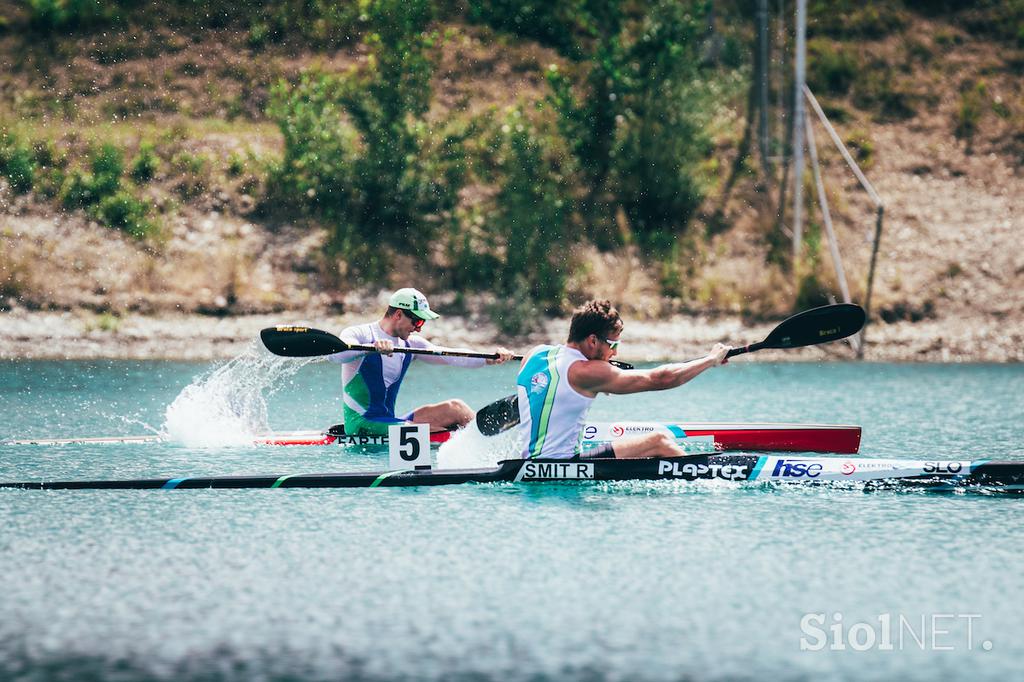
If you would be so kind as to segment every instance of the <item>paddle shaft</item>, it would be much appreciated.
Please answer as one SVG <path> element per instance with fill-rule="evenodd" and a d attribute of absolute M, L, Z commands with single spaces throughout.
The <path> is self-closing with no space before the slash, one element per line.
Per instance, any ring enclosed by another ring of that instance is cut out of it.
<path fill-rule="evenodd" d="M 498 359 L 499 355 L 467 351 L 435 350 L 404 347 L 395 347 L 393 352 L 424 355 L 479 358 L 490 359 Z M 355 344 L 347 344 L 347 350 L 371 352 L 380 352 L 373 346 L 361 345 Z M 625 370 L 630 370 L 635 368 L 632 364 L 611 359 L 610 363 L 619 368 Z M 523 361 L 524 355 L 512 355 L 511 359 L 517 361 Z"/>
<path fill-rule="evenodd" d="M 734 347 L 727 352 L 726 358 L 730 358 L 739 355 L 750 352 L 756 352 L 764 347 L 762 342 L 758 342 L 741 347 Z"/>
<path fill-rule="evenodd" d="M 425 349 L 395 346 L 392 352 L 420 355 L 459 357 L 464 357 L 488 359 L 497 359 L 500 357 L 495 353 L 484 353 L 469 351 L 461 351 L 434 349 Z M 379 352 L 374 346 L 355 344 L 347 344 L 347 350 L 369 352 Z M 511 359 L 519 361 L 523 359 L 523 355 L 513 355 Z"/>

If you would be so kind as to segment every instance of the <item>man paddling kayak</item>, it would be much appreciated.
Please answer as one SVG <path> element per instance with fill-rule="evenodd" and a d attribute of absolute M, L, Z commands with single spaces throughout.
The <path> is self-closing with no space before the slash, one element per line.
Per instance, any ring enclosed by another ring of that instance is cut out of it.
<path fill-rule="evenodd" d="M 473 418 L 474 412 L 463 400 L 455 399 L 422 406 L 400 417 L 395 415 L 395 404 L 403 379 L 414 358 L 427 363 L 473 368 L 506 362 L 512 357 L 511 351 L 502 347 L 495 349 L 496 359 L 403 354 L 393 354 L 395 347 L 440 349 L 418 334 L 426 321 L 437 319 L 441 316 L 430 309 L 427 299 L 419 290 L 404 287 L 393 293 L 383 317 L 377 322 L 345 328 L 339 336 L 344 342 L 354 345 L 373 345 L 377 353 L 350 350 L 328 355 L 330 361 L 342 364 L 344 403 L 343 413 L 346 433 L 356 435 L 386 435 L 390 424 L 407 422 L 428 423 L 433 431 L 463 426 Z"/>
<path fill-rule="evenodd" d="M 581 454 L 581 431 L 591 404 L 598 393 L 627 394 L 670 389 L 686 383 L 707 369 L 725 363 L 730 346 L 719 343 L 703 358 L 683 363 L 666 364 L 647 370 L 622 370 L 608 363 L 617 353 L 623 323 L 617 310 L 606 300 L 591 300 L 575 310 L 571 319 L 568 340 L 565 345 L 535 347 L 525 358 L 517 378 L 520 435 L 525 443 L 522 458 L 616 457 L 621 458 L 682 456 L 686 454 L 667 434 L 658 432 L 620 439 Z"/>

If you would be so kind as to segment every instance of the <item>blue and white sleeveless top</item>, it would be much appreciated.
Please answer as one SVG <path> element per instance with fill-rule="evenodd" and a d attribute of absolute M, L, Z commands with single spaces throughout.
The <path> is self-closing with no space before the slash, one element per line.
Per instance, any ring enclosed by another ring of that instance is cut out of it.
<path fill-rule="evenodd" d="M 587 359 L 579 350 L 562 345 L 554 346 L 542 345 L 532 350 L 526 359 L 517 377 L 517 387 L 520 422 L 519 428 L 525 444 L 521 454 L 524 459 L 540 457 L 569 458 L 579 454 L 581 432 L 593 398 L 582 395 L 570 386 L 568 379 L 570 365 Z"/>

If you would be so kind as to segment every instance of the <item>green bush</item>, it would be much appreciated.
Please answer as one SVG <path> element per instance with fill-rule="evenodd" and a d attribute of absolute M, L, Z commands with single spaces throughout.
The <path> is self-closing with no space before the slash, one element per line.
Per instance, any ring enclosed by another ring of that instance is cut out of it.
<path fill-rule="evenodd" d="M 1019 47 L 1024 47 L 1024 0 L 973 0 L 969 2 L 964 2 L 968 10 L 958 17 L 958 23 L 969 31 L 978 34 L 995 36 Z"/>
<path fill-rule="evenodd" d="M 634 232 L 645 245 L 659 248 L 672 241 L 677 230 L 686 225 L 703 199 L 701 166 L 712 150 L 706 130 L 717 97 L 717 75 L 703 70 L 701 45 L 706 29 L 706 3 L 660 0 L 651 6 L 638 24 L 625 22 L 618 3 L 612 0 L 587 6 L 605 21 L 593 22 L 602 29 L 590 43 L 589 70 L 579 87 L 558 69 L 549 69 L 547 77 L 552 92 L 547 101 L 558 115 L 559 128 L 576 161 L 584 191 L 580 206 L 582 215 L 600 246 L 610 246 L 604 235 L 619 239 L 620 231 L 613 218 L 617 206 L 623 208 Z"/>
<path fill-rule="evenodd" d="M 895 79 L 888 65 L 883 62 L 869 64 L 860 74 L 853 85 L 853 101 L 859 108 L 877 111 L 880 120 L 905 120 L 915 116 L 918 97 Z"/>
<path fill-rule="evenodd" d="M 59 196 L 66 179 L 66 173 L 62 168 L 56 167 L 48 167 L 40 169 L 36 176 L 35 188 L 42 196 L 53 199 Z"/>
<path fill-rule="evenodd" d="M 95 191 L 99 197 L 105 197 L 114 194 L 120 187 L 124 164 L 122 152 L 111 143 L 102 144 L 98 149 L 93 150 L 90 161 L 94 182 Z"/>
<path fill-rule="evenodd" d="M 89 207 L 120 191 L 123 171 L 123 156 L 120 150 L 109 142 L 91 150 L 89 157 L 90 172 L 75 168 L 67 174 L 60 192 L 62 203 L 69 208 Z"/>
<path fill-rule="evenodd" d="M 171 160 L 171 168 L 180 176 L 176 185 L 176 190 L 183 199 L 192 199 L 202 194 L 210 186 L 210 161 L 205 156 L 195 154 L 185 151 L 181 151 L 173 156 Z"/>
<path fill-rule="evenodd" d="M 265 3 L 249 21 L 248 43 L 257 50 L 268 42 L 281 40 L 287 36 L 298 36 L 305 45 L 322 48 L 338 46 L 354 41 L 363 29 L 361 18 L 368 0 L 340 2 L 328 0 L 281 0 Z"/>
<path fill-rule="evenodd" d="M 117 22 L 120 18 L 120 8 L 118 2 L 109 0 L 28 0 L 29 24 L 34 30 L 44 33 L 81 28 Z"/>
<path fill-rule="evenodd" d="M 848 135 L 843 141 L 863 170 L 867 170 L 873 165 L 875 148 L 873 143 L 867 132 L 862 130 L 856 130 Z"/>
<path fill-rule="evenodd" d="M 148 182 L 154 178 L 159 168 L 159 159 L 155 151 L 155 144 L 148 142 L 143 142 L 140 145 L 138 154 L 132 163 L 130 174 L 133 180 L 138 183 L 143 183 Z"/>
<path fill-rule="evenodd" d="M 961 91 L 959 104 L 956 114 L 954 133 L 958 138 L 970 140 L 976 134 L 981 117 L 984 112 L 988 98 L 986 82 L 982 81 L 975 84 L 969 84 Z"/>
<path fill-rule="evenodd" d="M 459 189 L 439 180 L 430 170 L 439 160 L 430 158 L 432 130 L 422 119 L 429 108 L 436 36 L 426 31 L 433 15 L 427 0 L 368 0 L 361 4 L 367 25 L 366 44 L 372 55 L 364 67 L 342 76 L 306 73 L 295 87 L 280 82 L 273 90 L 269 114 L 276 120 L 285 139 L 285 156 L 276 180 L 285 201 L 298 204 L 327 218 L 333 227 L 329 250 L 344 254 L 351 268 L 366 271 L 377 270 L 387 257 L 380 244 L 401 248 L 427 241 L 438 223 L 433 217 L 451 207 Z M 445 138 L 438 150 L 450 157 L 459 140 Z"/>
<path fill-rule="evenodd" d="M 39 167 L 48 167 L 65 168 L 67 165 L 67 154 L 51 140 L 37 140 L 32 144 L 34 160 Z"/>
<path fill-rule="evenodd" d="M 0 173 L 7 177 L 12 190 L 16 193 L 25 193 L 31 191 L 34 183 L 37 167 L 34 150 L 9 133 L 3 132 L 0 136 Z"/>
<path fill-rule="evenodd" d="M 837 45 L 828 40 L 819 38 L 808 41 L 808 61 L 807 82 L 812 91 L 833 94 L 844 94 L 848 92 L 858 72 L 857 60 L 851 49 L 845 46 Z"/>
<path fill-rule="evenodd" d="M 535 127 L 516 110 L 501 127 L 501 140 L 503 163 L 500 171 L 503 177 L 496 200 L 496 208 L 488 222 L 491 229 L 505 240 L 503 265 L 496 275 L 498 291 L 509 297 L 521 297 L 545 305 L 552 313 L 561 310 L 567 280 L 572 268 L 568 259 L 570 206 L 567 200 L 570 190 L 560 170 L 548 135 Z"/>
<path fill-rule="evenodd" d="M 699 167 L 713 150 L 706 129 L 715 97 L 713 76 L 700 73 L 698 48 L 705 22 L 702 3 L 687 4 L 666 0 L 653 7 L 643 22 L 640 36 L 628 55 L 632 81 L 637 84 L 627 98 L 628 112 L 615 156 L 615 192 L 641 242 L 659 252 L 670 248 L 677 231 L 688 223 L 705 196 Z"/>
<path fill-rule="evenodd" d="M 101 198 L 96 191 L 94 178 L 92 174 L 77 168 L 70 171 L 65 178 L 59 195 L 64 206 L 68 208 L 77 208 L 84 207 L 94 204 Z"/>
<path fill-rule="evenodd" d="M 567 55 L 578 55 L 580 51 L 576 35 L 579 28 L 578 22 L 586 17 L 586 0 L 572 0 L 557 2 L 546 0 L 471 0 L 468 4 L 468 17 L 470 21 L 488 25 L 495 29 L 538 41 L 555 48 Z"/>
<path fill-rule="evenodd" d="M 227 173 L 229 177 L 239 177 L 245 170 L 245 159 L 239 154 L 233 151 L 228 158 Z"/>
<path fill-rule="evenodd" d="M 251 24 L 247 36 L 247 42 L 249 46 L 255 49 L 260 49 L 266 44 L 271 37 L 272 31 L 268 23 L 256 21 Z"/>
<path fill-rule="evenodd" d="M 126 191 L 120 191 L 114 194 L 103 198 L 91 211 L 92 216 L 105 225 L 121 230 L 133 237 L 140 239 L 152 235 L 156 230 L 156 226 L 149 218 L 151 207 L 148 202 L 136 198 Z"/>
<path fill-rule="evenodd" d="M 284 138 L 284 157 L 281 164 L 272 174 L 270 185 L 274 194 L 269 198 L 272 202 L 306 208 L 331 220 L 345 220 L 350 206 L 357 201 L 355 167 L 361 146 L 358 134 L 347 120 L 339 99 L 340 78 L 308 72 L 302 74 L 300 82 L 293 87 L 283 82 L 277 84 L 272 90 L 269 115 L 276 120 Z"/>
<path fill-rule="evenodd" d="M 879 39 L 904 29 L 908 23 L 901 3 L 885 2 L 878 0 L 812 0 L 808 5 L 808 30 L 811 35 L 826 35 L 841 39 L 861 38 Z"/>

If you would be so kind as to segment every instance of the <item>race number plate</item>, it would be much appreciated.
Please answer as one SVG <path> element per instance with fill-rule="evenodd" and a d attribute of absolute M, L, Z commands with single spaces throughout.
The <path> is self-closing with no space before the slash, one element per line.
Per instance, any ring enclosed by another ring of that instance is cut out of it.
<path fill-rule="evenodd" d="M 413 424 L 408 423 L 391 425 L 389 429 L 389 467 L 394 470 L 413 469 L 427 469 L 431 468 L 430 428 L 428 424 Z"/>

